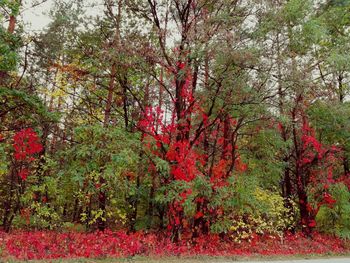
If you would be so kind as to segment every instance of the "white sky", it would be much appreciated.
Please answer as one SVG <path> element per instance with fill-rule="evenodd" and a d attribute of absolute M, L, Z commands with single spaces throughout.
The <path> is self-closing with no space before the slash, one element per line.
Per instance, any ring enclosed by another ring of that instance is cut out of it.
<path fill-rule="evenodd" d="M 37 1 L 28 0 L 24 2 L 24 5 L 22 13 L 21 11 L 23 22 L 24 20 L 25 31 L 39 31 L 49 24 L 50 20 L 48 13 L 53 4 L 54 0 L 48 0 L 45 2 L 37 6 L 30 8 L 33 4 L 33 3 Z"/>
<path fill-rule="evenodd" d="M 23 3 L 23 7 L 21 11 L 21 15 L 24 23 L 25 31 L 30 32 L 41 31 L 49 24 L 51 20 L 48 14 L 51 8 L 53 7 L 55 0 L 25 0 Z M 86 9 L 86 15 L 93 16 L 98 16 L 103 10 L 103 5 L 102 1 L 98 0 L 84 0 L 84 4 Z M 39 5 L 32 7 L 35 3 L 40 3 Z M 68 0 L 60 0 L 63 1 L 70 1 Z"/>

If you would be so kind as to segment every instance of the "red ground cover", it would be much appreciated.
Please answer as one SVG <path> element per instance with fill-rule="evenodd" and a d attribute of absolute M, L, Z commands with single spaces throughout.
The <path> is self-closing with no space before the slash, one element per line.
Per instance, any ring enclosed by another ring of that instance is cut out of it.
<path fill-rule="evenodd" d="M 251 242 L 234 243 L 228 240 L 224 240 L 216 235 L 212 235 L 199 238 L 194 243 L 189 240 L 184 240 L 177 244 L 170 242 L 169 238 L 159 234 L 144 234 L 140 232 L 133 234 L 127 234 L 124 232 L 114 232 L 110 231 L 89 233 L 64 233 L 44 231 L 38 231 L 34 232 L 14 232 L 10 234 L 0 233 L 1 258 L 35 259 L 76 258 L 97 258 L 110 257 L 114 258 L 138 255 L 162 257 L 163 256 L 189 256 L 194 255 L 225 256 L 274 255 L 313 254 L 323 254 L 334 253 L 341 254 L 350 252 L 350 246 L 346 241 L 333 237 L 318 234 L 314 234 L 313 239 L 306 238 L 299 234 L 286 236 L 282 243 L 280 239 L 269 236 L 257 237 Z"/>

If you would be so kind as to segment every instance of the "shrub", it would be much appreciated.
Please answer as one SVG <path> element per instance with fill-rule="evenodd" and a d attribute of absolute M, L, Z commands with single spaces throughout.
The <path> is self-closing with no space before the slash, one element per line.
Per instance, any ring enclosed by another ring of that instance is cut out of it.
<path fill-rule="evenodd" d="M 230 228 L 231 236 L 234 240 L 239 243 L 243 240 L 251 241 L 255 236 L 255 234 L 263 235 L 267 234 L 277 236 L 282 239 L 285 231 L 289 230 L 294 227 L 295 221 L 296 223 L 295 216 L 296 204 L 292 202 L 293 208 L 292 213 L 285 205 L 284 199 L 277 193 L 266 190 L 257 187 L 254 196 L 255 200 L 258 201 L 254 204 L 258 204 L 255 208 L 255 213 L 240 215 L 235 218 Z"/>
<path fill-rule="evenodd" d="M 326 204 L 321 206 L 316 218 L 317 226 L 319 230 L 325 233 L 335 234 L 340 237 L 350 239 L 350 193 L 347 187 L 342 183 L 337 183 L 329 187 L 329 191 L 331 195 L 336 201 L 332 206 L 326 205 Z"/>

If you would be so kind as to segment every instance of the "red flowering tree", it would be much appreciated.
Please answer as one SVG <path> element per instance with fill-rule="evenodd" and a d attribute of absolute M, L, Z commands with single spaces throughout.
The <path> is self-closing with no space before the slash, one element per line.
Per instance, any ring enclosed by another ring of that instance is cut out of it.
<path fill-rule="evenodd" d="M 213 206 L 213 196 L 218 196 L 221 189 L 230 185 L 229 178 L 247 170 L 247 165 L 243 162 L 238 150 L 241 127 L 260 119 L 262 115 L 252 116 L 248 109 L 242 110 L 243 107 L 262 99 L 254 91 L 260 88 L 247 81 L 248 69 L 254 61 L 254 56 L 248 46 L 235 47 L 228 32 L 240 34 L 248 9 L 236 16 L 242 16 L 242 24 L 231 21 L 232 27 L 228 30 L 223 24 L 214 28 L 210 21 L 225 15 L 228 9 L 235 13 L 231 5 L 217 2 L 200 3 L 196 1 L 171 1 L 167 4 L 152 0 L 143 2 L 144 9 L 130 4 L 132 11 L 151 22 L 157 41 L 147 49 L 146 61 L 152 63 L 151 69 L 146 69 L 147 74 L 152 71 L 151 84 L 145 90 L 143 113 L 138 126 L 143 135 L 143 142 L 147 149 L 152 180 L 151 199 L 154 193 L 161 190 L 167 202 L 166 208 L 160 214 L 167 214 L 167 223 L 175 241 L 180 239 L 180 234 L 188 232 L 194 237 L 207 232 L 211 224 L 223 216 L 223 205 L 218 202 Z M 158 159 L 167 164 L 167 169 L 161 169 Z M 167 26 L 170 22 L 177 26 L 172 30 L 168 30 Z M 220 41 L 215 39 L 227 38 L 227 45 Z"/>
<path fill-rule="evenodd" d="M 20 211 L 22 211 L 21 198 L 25 191 L 25 183 L 31 171 L 33 164 L 36 159 L 36 155 L 42 151 L 43 147 L 37 134 L 32 128 L 26 128 L 14 133 L 12 145 L 13 151 L 11 164 L 8 170 L 8 176 L 4 178 L 7 179 L 3 182 L 8 185 L 7 191 L 10 193 L 7 198 L 4 199 L 3 208 L 4 209 L 3 214 L 2 225 L 4 230 L 8 231 L 10 228 L 15 215 Z"/>
<path fill-rule="evenodd" d="M 328 190 L 330 185 L 336 182 L 333 176 L 333 171 L 339 161 L 337 155 L 340 150 L 333 146 L 325 146 L 316 138 L 316 134 L 314 130 L 310 125 L 308 119 L 304 113 L 296 110 L 293 113 L 293 118 L 295 121 L 292 128 L 293 136 L 293 154 L 294 160 L 293 183 L 294 187 L 293 192 L 297 195 L 299 207 L 302 231 L 307 235 L 311 235 L 312 229 L 316 227 L 316 223 L 315 219 L 319 210 L 322 205 L 332 206 L 336 201 L 331 195 Z M 298 126 L 298 121 L 302 125 Z"/>
<path fill-rule="evenodd" d="M 35 159 L 35 155 L 39 153 L 44 149 L 37 134 L 32 128 L 28 128 L 20 131 L 15 134 L 13 138 L 14 159 L 16 160 L 16 170 L 20 178 L 21 178 L 24 182 L 29 174 L 30 165 Z"/>
<path fill-rule="evenodd" d="M 226 113 L 224 108 L 218 110 L 217 115 L 213 115 L 213 108 L 206 109 L 202 107 L 204 99 L 194 95 L 195 86 L 193 69 L 189 63 L 179 60 L 172 69 L 167 68 L 169 76 L 174 78 L 174 95 L 170 107 L 172 111 L 170 117 L 166 118 L 161 105 L 156 107 L 146 107 L 143 116 L 138 125 L 143 134 L 143 141 L 150 154 L 167 162 L 169 166 L 169 175 L 162 178 L 162 184 L 172 186 L 186 185 L 176 190 L 178 195 L 168 203 L 168 229 L 172 231 L 174 240 L 179 240 L 181 232 L 192 232 L 195 238 L 201 232 L 207 233 L 209 229 L 209 218 L 215 218 L 216 209 L 209 211 L 208 206 L 210 201 L 208 197 L 192 189 L 197 179 L 205 181 L 210 188 L 208 192 L 214 192 L 219 188 L 228 185 L 228 179 L 233 171 L 244 172 L 248 167 L 241 161 L 236 143 L 236 131 L 238 126 L 236 121 Z M 190 218 L 186 217 L 184 211 L 184 203 L 188 203 L 188 200 L 192 200 L 196 209 Z M 150 165 L 154 167 L 152 160 Z"/>

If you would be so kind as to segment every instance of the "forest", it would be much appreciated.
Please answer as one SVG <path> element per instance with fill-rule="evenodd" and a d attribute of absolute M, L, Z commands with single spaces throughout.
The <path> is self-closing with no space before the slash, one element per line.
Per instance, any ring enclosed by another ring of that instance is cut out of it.
<path fill-rule="evenodd" d="M 265 254 L 350 252 L 350 0 L 112 0 L 82 1 L 48 0 L 44 1 L 0 0 L 0 255 L 25 259 L 36 258 L 120 256 L 142 254 L 207 254 L 211 255 L 260 253 Z M 50 21 L 42 30 L 30 31 L 22 17 L 27 9 L 37 9 L 47 1 L 52 1 L 48 14 Z"/>

